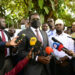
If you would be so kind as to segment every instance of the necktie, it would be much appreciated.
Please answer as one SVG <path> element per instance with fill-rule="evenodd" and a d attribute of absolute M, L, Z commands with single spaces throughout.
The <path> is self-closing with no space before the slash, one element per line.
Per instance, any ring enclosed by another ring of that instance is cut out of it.
<path fill-rule="evenodd" d="M 5 42 L 6 41 L 5 36 L 3 30 L 0 30 L 1 32 L 2 37 L 2 41 Z M 5 47 L 5 57 L 7 54 L 7 49 Z"/>
<path fill-rule="evenodd" d="M 37 38 L 41 43 L 42 41 L 42 40 L 37 29 L 36 31 L 35 29 Z"/>

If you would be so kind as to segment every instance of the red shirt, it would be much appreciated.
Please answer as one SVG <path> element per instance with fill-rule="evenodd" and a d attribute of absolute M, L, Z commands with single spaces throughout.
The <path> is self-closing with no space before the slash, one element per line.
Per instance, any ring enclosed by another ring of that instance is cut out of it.
<path fill-rule="evenodd" d="M 24 67 L 28 62 L 28 60 L 29 59 L 25 58 L 24 59 L 18 62 L 18 64 L 9 72 L 4 74 L 7 75 L 17 75 Z"/>

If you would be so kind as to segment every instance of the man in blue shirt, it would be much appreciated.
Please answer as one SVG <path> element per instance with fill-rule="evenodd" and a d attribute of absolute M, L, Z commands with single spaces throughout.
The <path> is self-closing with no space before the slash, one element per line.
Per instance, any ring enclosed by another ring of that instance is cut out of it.
<path fill-rule="evenodd" d="M 49 37 L 55 34 L 56 32 L 54 24 L 54 19 L 50 18 L 48 18 L 47 23 L 48 21 L 49 30 L 47 32 L 48 37 Z"/>

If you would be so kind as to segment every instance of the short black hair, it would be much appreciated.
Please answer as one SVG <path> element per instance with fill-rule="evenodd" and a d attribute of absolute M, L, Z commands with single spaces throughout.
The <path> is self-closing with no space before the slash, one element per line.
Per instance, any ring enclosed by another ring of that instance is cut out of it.
<path fill-rule="evenodd" d="M 47 24 L 49 24 L 45 22 L 46 23 L 44 23 L 41 25 Z"/>
<path fill-rule="evenodd" d="M 31 16 L 34 15 L 40 15 L 37 13 L 33 13 L 31 14 L 30 14 L 29 18 L 29 22 L 31 20 Z"/>

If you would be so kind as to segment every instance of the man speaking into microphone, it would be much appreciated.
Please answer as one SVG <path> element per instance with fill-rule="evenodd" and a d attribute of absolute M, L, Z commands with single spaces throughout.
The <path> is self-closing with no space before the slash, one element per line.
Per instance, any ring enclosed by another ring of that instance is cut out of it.
<path fill-rule="evenodd" d="M 56 60 L 56 75 L 72 75 L 72 73 L 71 69 L 72 71 L 70 62 L 72 58 L 72 57 L 67 54 L 63 51 L 60 51 L 60 52 L 52 46 L 54 45 L 52 44 L 57 41 L 52 40 L 52 38 L 50 38 L 49 41 L 51 47 L 53 47 L 54 52 L 54 53 L 57 59 L 58 57 L 58 60 Z M 70 38 L 69 37 L 71 36 L 65 33 L 64 32 L 64 24 L 63 20 L 59 19 L 58 18 L 55 22 L 56 34 L 50 37 L 53 37 L 62 43 L 64 47 L 68 49 L 69 50 L 73 50 L 74 52 L 74 41 Z"/>
<path fill-rule="evenodd" d="M 23 41 L 19 46 L 18 51 L 19 51 L 21 52 L 17 55 L 21 56 L 19 57 L 23 56 L 21 57 L 26 56 L 26 53 L 29 52 L 30 48 L 32 48 L 32 45 L 30 45 L 33 44 L 32 42 L 31 44 L 30 43 L 30 39 L 32 39 L 31 41 L 34 42 L 36 41 L 34 38 L 33 40 L 32 37 L 36 37 L 37 39 L 37 41 L 40 41 L 35 43 L 37 44 L 36 45 L 40 47 L 33 46 L 35 50 L 34 49 L 34 53 L 31 53 L 34 54 L 34 55 L 32 55 L 32 59 L 30 60 L 28 64 L 25 68 L 24 73 L 24 75 L 50 75 L 50 71 L 48 67 L 49 67 L 50 57 L 51 56 L 45 56 L 45 49 L 47 45 L 48 47 L 48 39 L 47 35 L 43 30 L 42 32 L 39 28 L 41 25 L 40 21 L 40 17 L 39 14 L 35 13 L 31 14 L 30 18 L 30 22 L 31 26 L 27 29 L 22 31 L 18 34 L 19 36 L 23 34 L 23 33 L 27 35 L 26 36 L 23 40 Z M 36 56 L 35 56 L 35 52 L 36 52 Z M 40 44 L 41 42 L 41 46 Z"/>

